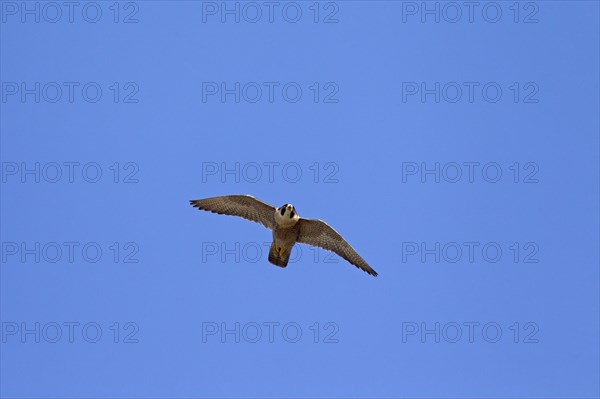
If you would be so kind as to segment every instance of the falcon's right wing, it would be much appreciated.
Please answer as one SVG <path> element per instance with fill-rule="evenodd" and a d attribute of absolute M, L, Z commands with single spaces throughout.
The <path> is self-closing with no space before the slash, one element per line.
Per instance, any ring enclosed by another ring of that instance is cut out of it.
<path fill-rule="evenodd" d="M 249 195 L 230 195 L 189 201 L 191 205 L 199 209 L 209 211 L 215 213 L 241 217 L 248 220 L 259 223 L 272 230 L 276 227 L 275 216 L 276 208 Z"/>

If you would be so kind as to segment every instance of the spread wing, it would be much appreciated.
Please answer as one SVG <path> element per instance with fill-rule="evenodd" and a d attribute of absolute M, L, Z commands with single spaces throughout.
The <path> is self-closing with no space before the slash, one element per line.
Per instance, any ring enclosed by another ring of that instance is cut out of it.
<path fill-rule="evenodd" d="M 330 251 L 334 252 L 352 264 L 373 276 L 377 276 L 379 274 L 374 270 L 368 264 L 352 247 L 339 233 L 322 220 L 300 218 L 299 222 L 300 228 L 297 242 L 319 247 Z"/>
<path fill-rule="evenodd" d="M 199 209 L 209 211 L 215 213 L 241 217 L 254 222 L 259 223 L 272 230 L 276 227 L 275 216 L 276 208 L 249 195 L 230 195 L 189 201 L 191 205 Z"/>

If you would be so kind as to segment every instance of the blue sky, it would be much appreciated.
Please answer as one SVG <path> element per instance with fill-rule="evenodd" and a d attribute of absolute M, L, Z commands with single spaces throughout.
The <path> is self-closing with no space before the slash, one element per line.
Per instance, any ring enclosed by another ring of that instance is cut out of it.
<path fill-rule="evenodd" d="M 598 3 L 593 1 L 479 2 L 473 6 L 443 2 L 346 1 L 332 2 L 237 2 L 163 1 L 58 3 L 0 1 L 2 220 L 0 394 L 4 397 L 364 397 L 593 398 L 599 393 L 598 120 Z M 187 200 L 237 193 L 251 194 L 274 205 L 293 203 L 302 217 L 321 218 L 335 227 L 380 274 L 376 279 L 324 251 L 298 246 L 288 267 L 282 270 L 266 261 L 271 233 L 258 224 L 194 210 Z"/>

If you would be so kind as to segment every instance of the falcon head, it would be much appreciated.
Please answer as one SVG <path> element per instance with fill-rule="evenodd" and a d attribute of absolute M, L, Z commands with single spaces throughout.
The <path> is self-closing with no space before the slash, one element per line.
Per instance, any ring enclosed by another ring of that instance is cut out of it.
<path fill-rule="evenodd" d="M 291 204 L 285 204 L 280 207 L 276 209 L 276 214 L 275 214 L 278 225 L 293 225 L 300 219 L 293 205 Z"/>

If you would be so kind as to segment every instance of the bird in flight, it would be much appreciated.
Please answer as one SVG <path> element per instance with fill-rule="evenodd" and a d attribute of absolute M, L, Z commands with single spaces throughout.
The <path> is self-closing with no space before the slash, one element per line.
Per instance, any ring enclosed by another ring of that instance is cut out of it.
<path fill-rule="evenodd" d="M 286 267 L 293 247 L 297 242 L 319 247 L 335 253 L 360 269 L 373 276 L 379 275 L 352 247 L 339 233 L 322 220 L 301 218 L 292 204 L 285 204 L 277 208 L 249 195 L 230 195 L 196 200 L 191 200 L 190 204 L 198 209 L 226 215 L 237 216 L 260 224 L 273 231 L 273 241 L 270 247 L 268 261 L 278 267 Z"/>

